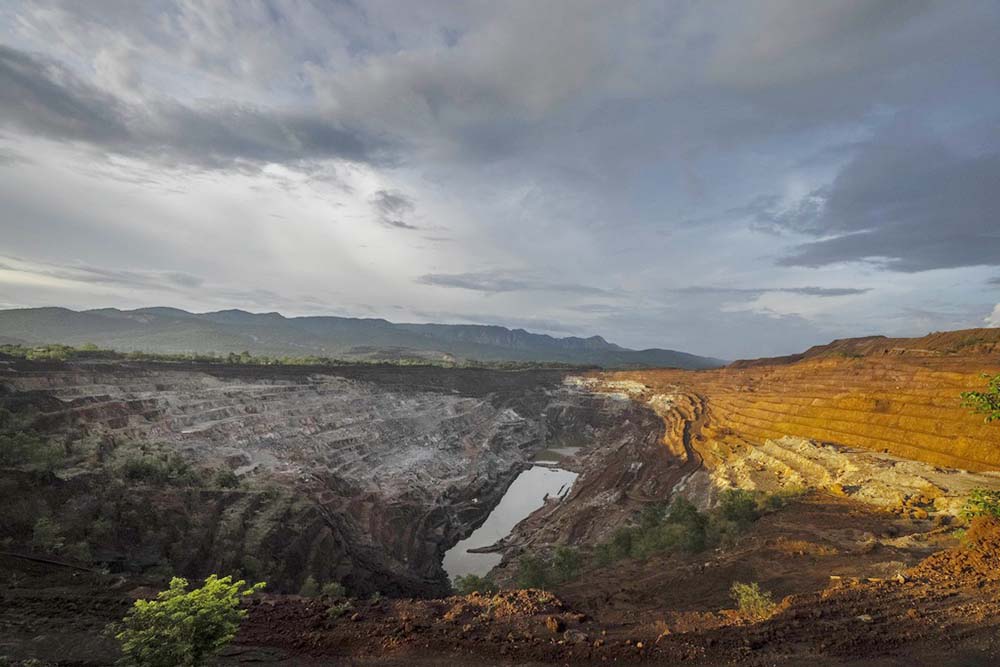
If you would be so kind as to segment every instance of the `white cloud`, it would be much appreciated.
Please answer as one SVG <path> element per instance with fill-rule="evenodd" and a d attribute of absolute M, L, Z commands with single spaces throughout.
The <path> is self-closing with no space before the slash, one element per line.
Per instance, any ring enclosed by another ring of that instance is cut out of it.
<path fill-rule="evenodd" d="M 992 328 L 996 328 L 1000 327 L 1000 302 L 994 308 L 991 314 L 985 318 L 985 322 L 986 326 Z"/>

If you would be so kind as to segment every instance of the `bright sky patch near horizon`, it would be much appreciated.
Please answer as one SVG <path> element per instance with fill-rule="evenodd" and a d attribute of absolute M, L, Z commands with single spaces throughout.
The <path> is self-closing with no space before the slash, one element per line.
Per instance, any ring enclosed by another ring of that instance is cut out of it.
<path fill-rule="evenodd" d="M 599 334 L 628 347 L 664 347 L 727 358 L 783 354 L 840 337 L 871 334 L 906 335 L 1000 323 L 1000 3 L 989 2 L 763 0 L 743 3 L 655 2 L 452 2 L 260 0 L 0 2 L 0 307 L 59 305 L 73 308 L 150 306 L 384 317 L 391 320 L 500 324 L 563 336 Z"/>

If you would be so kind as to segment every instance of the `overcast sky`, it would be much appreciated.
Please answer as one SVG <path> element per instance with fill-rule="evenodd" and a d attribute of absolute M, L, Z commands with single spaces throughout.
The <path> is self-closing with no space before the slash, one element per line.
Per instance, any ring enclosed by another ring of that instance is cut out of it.
<path fill-rule="evenodd" d="M 247 0 L 0 2 L 0 307 L 60 305 L 76 308 L 166 305 L 201 311 L 235 307 L 254 311 L 384 317 L 396 321 L 495 323 L 559 335 L 600 335 L 629 347 L 665 347 L 729 358 L 788 353 L 838 337 L 872 334 L 919 335 L 935 330 L 1000 325 L 1000 3 L 899 1 L 593 2 Z"/>

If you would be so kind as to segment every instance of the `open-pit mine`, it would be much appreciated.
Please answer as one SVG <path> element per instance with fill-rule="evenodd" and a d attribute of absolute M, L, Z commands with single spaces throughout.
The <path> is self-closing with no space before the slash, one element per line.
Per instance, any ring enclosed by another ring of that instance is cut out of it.
<path fill-rule="evenodd" d="M 785 665 L 1000 665 L 1000 527 L 988 518 L 969 519 L 964 510 L 972 493 L 1000 489 L 1000 428 L 963 408 L 959 394 L 983 387 L 983 374 L 1000 374 L 1000 331 L 977 330 L 910 339 L 870 338 L 836 342 L 793 357 L 741 362 L 716 370 L 593 371 L 548 369 L 506 370 L 383 365 L 283 366 L 107 360 L 55 362 L 0 358 L 0 404 L 9 428 L 31 434 L 44 456 L 5 460 L 1 468 L 0 655 L 74 665 L 109 665 L 117 656 L 115 642 L 101 631 L 137 598 L 154 594 L 175 574 L 197 579 L 217 572 L 269 583 L 265 593 L 250 599 L 248 617 L 220 664 L 598 664 L 611 663 Z M 759 618 L 734 608 L 733 583 L 754 581 L 774 603 Z M 452 587 L 471 573 L 482 589 L 456 594 Z"/>

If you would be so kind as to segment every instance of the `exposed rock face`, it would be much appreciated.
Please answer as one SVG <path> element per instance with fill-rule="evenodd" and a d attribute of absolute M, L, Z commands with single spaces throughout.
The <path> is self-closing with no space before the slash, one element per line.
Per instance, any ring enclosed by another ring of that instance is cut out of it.
<path fill-rule="evenodd" d="M 306 577 L 342 581 L 353 591 L 435 595 L 447 589 L 440 555 L 482 521 L 533 454 L 548 444 L 589 444 L 608 423 L 593 422 L 606 399 L 561 384 L 562 374 L 554 371 L 500 371 L 386 367 L 288 368 L 154 364 L 61 364 L 9 363 L 0 367 L 4 404 L 18 410 L 37 410 L 34 427 L 67 443 L 72 466 L 59 470 L 47 485 L 38 485 L 12 470 L 6 480 L 67 525 L 90 525 L 111 511 L 124 532 L 104 545 L 114 555 L 145 566 L 164 558 L 185 573 L 241 570 L 251 576 L 267 577 L 274 587 L 295 590 Z M 241 480 L 239 489 L 122 485 L 109 461 L 124 461 L 144 443 L 154 443 L 155 454 L 178 454 L 200 470 L 233 470 Z M 6 533 L 24 532 L 27 526 L 6 526 Z"/>
<path fill-rule="evenodd" d="M 984 354 L 975 348 L 959 347 L 960 352 L 918 348 L 858 348 L 857 356 L 834 355 L 768 365 L 742 365 L 696 373 L 680 371 L 640 371 L 608 374 L 607 379 L 637 381 L 655 391 L 672 390 L 704 397 L 710 418 L 706 438 L 734 447 L 743 444 L 760 447 L 766 441 L 791 436 L 871 450 L 931 464 L 975 471 L 1000 469 L 1000 430 L 961 406 L 960 393 L 984 387 L 983 373 L 1000 373 L 1000 357 L 991 348 Z M 706 464 L 713 464 L 713 453 L 706 448 Z M 949 344 L 958 345 L 962 339 L 952 337 Z M 998 335 L 987 329 L 992 341 Z"/>
<path fill-rule="evenodd" d="M 976 488 L 1000 488 L 1000 472 L 975 473 L 938 467 L 871 451 L 845 448 L 790 436 L 776 440 L 767 440 L 760 445 L 743 447 L 733 451 L 709 473 L 713 486 L 758 489 L 769 492 L 787 489 L 813 487 L 852 497 L 866 503 L 891 509 L 902 508 L 918 502 L 934 511 L 955 515 L 960 513 L 971 491 Z"/>

